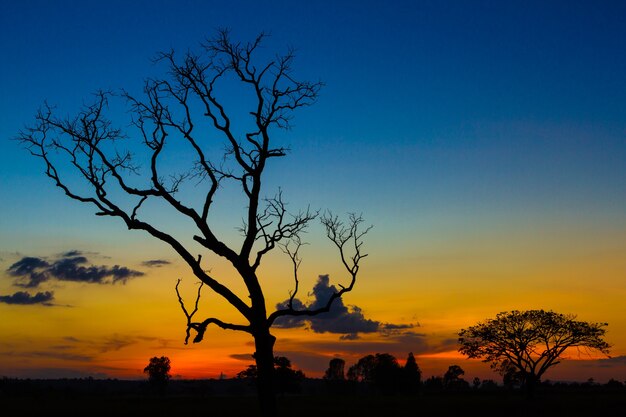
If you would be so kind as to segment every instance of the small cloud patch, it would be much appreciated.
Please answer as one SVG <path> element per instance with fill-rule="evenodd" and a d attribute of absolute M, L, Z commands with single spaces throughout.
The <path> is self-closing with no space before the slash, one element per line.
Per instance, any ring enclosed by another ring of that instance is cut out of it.
<path fill-rule="evenodd" d="M 19 291 L 11 295 L 0 295 L 0 303 L 15 305 L 33 305 L 38 304 L 47 306 L 51 306 L 54 298 L 53 292 L 49 291 L 43 292 L 39 292 L 33 295 L 25 291 Z"/>
<path fill-rule="evenodd" d="M 166 260 L 160 259 L 157 259 L 153 260 L 149 260 L 142 262 L 142 265 L 146 267 L 159 267 L 172 264 L 171 263 L 171 262 Z"/>
<path fill-rule="evenodd" d="M 247 354 L 232 354 L 228 356 L 231 357 L 231 358 L 242 361 L 253 361 L 254 359 L 253 355 L 249 353 L 245 353 Z"/>

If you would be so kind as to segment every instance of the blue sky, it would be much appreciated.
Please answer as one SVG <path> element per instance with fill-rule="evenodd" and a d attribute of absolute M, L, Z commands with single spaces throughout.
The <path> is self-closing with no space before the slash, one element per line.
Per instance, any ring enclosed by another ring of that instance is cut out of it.
<path fill-rule="evenodd" d="M 271 32 L 267 50 L 272 53 L 293 45 L 298 50 L 297 73 L 302 77 L 326 82 L 318 103 L 296 115 L 294 129 L 284 136 L 293 153 L 269 172 L 268 196 L 280 185 L 297 208 L 305 204 L 342 211 L 363 210 L 374 222 L 395 233 L 439 223 L 459 229 L 488 227 L 489 220 L 519 226 L 544 221 L 619 223 L 623 218 L 625 195 L 626 54 L 625 5 L 620 2 L 538 2 L 314 2 L 166 2 L 2 2 L 2 49 L 7 58 L 0 69 L 1 105 L 0 117 L 2 194 L 17 197 L 4 199 L 2 228 L 12 241 L 30 229 L 34 240 L 38 231 L 56 227 L 62 229 L 79 218 L 106 234 L 109 224 L 89 217 L 90 209 L 70 203 L 41 176 L 41 166 L 10 140 L 46 99 L 71 114 L 98 88 L 140 90 L 143 78 L 161 73 L 164 69 L 149 62 L 158 50 L 193 48 L 220 27 L 231 27 L 234 37 L 247 41 L 261 31 Z M 51 224 L 45 215 L 47 207 L 68 218 L 65 223 Z M 2 250 L 12 250 L 11 245 L 3 241 Z M 121 125 L 128 119 L 119 114 Z"/>
<path fill-rule="evenodd" d="M 10 137 L 27 121 L 45 98 L 69 113 L 97 88 L 140 88 L 142 78 L 158 71 L 147 62 L 157 50 L 194 47 L 218 27 L 232 27 L 234 37 L 247 40 L 263 29 L 273 34 L 269 45 L 278 50 L 289 44 L 300 50 L 297 62 L 301 76 L 326 82 L 319 104 L 297 115 L 293 144 L 295 164 L 305 164 L 311 147 L 325 146 L 326 164 L 348 168 L 344 153 L 360 152 L 354 160 L 361 175 L 366 164 L 378 173 L 369 179 L 398 195 L 406 193 L 406 176 L 429 178 L 420 188 L 427 192 L 445 188 L 461 193 L 467 187 L 459 178 L 485 183 L 484 173 L 495 188 L 495 199 L 502 190 L 497 177 L 507 176 L 507 183 L 518 189 L 531 182 L 543 189 L 555 175 L 570 196 L 577 192 L 575 183 L 591 179 L 605 196 L 624 185 L 620 165 L 625 153 L 623 140 L 626 60 L 625 55 L 624 3 L 560 2 L 418 2 L 317 2 L 313 5 L 297 2 L 232 2 L 228 7 L 219 2 L 61 2 L 2 3 L 2 47 L 7 58 L 2 68 L 2 137 Z M 37 162 L 27 159 L 14 143 L 3 142 L 3 175 L 28 175 Z M 342 169 L 328 173 L 334 178 Z"/>

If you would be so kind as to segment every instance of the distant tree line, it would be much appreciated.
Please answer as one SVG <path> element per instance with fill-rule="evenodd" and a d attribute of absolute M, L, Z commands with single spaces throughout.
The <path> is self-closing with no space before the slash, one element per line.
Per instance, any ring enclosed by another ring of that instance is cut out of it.
<path fill-rule="evenodd" d="M 469 383 L 462 378 L 464 371 L 459 365 L 451 365 L 443 376 L 434 376 L 422 381 L 422 373 L 413 354 L 409 353 L 404 366 L 400 365 L 397 359 L 389 353 L 377 353 L 364 356 L 348 369 L 344 376 L 345 360 L 336 357 L 330 361 L 329 366 L 325 373 L 324 378 L 331 389 L 355 389 L 355 386 L 360 386 L 364 389 L 385 395 L 402 394 L 416 394 L 421 391 L 437 391 L 442 390 L 459 391 L 471 388 Z"/>
<path fill-rule="evenodd" d="M 410 352 L 405 363 L 402 367 L 396 358 L 388 353 L 377 353 L 364 356 L 345 372 L 345 360 L 338 358 L 331 359 L 323 377 L 330 393 L 378 393 L 384 395 L 444 392 L 454 393 L 459 392 L 482 391 L 486 392 L 520 390 L 526 390 L 527 386 L 523 374 L 513 367 L 508 368 L 506 372 L 502 373 L 500 382 L 493 379 L 482 379 L 475 377 L 469 381 L 464 378 L 465 372 L 461 366 L 454 364 L 449 366 L 443 375 L 424 378 L 413 354 Z M 602 384 L 595 382 L 592 378 L 585 382 L 554 382 L 547 380 L 537 383 L 543 390 L 567 390 L 590 389 L 616 391 L 626 390 L 626 382 L 611 378 L 607 383 Z"/>

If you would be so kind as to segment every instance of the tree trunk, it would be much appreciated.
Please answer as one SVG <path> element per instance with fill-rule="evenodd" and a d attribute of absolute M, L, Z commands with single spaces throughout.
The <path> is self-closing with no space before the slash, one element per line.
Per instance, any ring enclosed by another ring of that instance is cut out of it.
<path fill-rule="evenodd" d="M 527 376 L 525 381 L 526 399 L 530 399 L 534 398 L 536 388 L 539 381 L 538 377 L 534 375 L 531 375 Z"/>
<path fill-rule="evenodd" d="M 275 387 L 274 380 L 274 355 L 273 350 L 275 337 L 270 334 L 269 329 L 254 334 L 255 344 L 256 351 L 254 355 L 257 366 L 257 390 L 262 417 L 275 417 L 277 414 L 277 408 Z"/>

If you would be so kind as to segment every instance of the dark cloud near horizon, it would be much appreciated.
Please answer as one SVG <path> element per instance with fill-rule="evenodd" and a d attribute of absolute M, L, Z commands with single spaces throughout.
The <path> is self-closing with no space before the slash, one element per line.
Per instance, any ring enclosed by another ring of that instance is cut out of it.
<path fill-rule="evenodd" d="M 67 352 L 59 352 L 52 349 L 42 351 L 25 351 L 15 352 L 11 351 L 7 352 L 2 352 L 2 356 L 6 356 L 24 358 L 51 358 L 68 361 L 81 362 L 90 362 L 95 358 L 91 355 L 79 353 Z"/>
<path fill-rule="evenodd" d="M 456 349 L 456 339 L 452 345 L 448 340 L 435 341 L 426 334 L 408 331 L 404 333 L 391 336 L 387 336 L 377 340 L 361 340 L 354 342 L 345 339 L 338 341 L 327 341 L 311 342 L 310 345 L 312 349 L 321 354 L 334 354 L 338 352 L 361 354 L 366 354 L 386 352 L 394 353 L 407 351 L 411 351 L 416 354 L 430 353 L 434 353 Z"/>
<path fill-rule="evenodd" d="M 22 378 L 45 379 L 80 378 L 85 378 L 90 377 L 100 379 L 107 379 L 112 377 L 112 375 L 103 372 L 91 371 L 86 371 L 82 369 L 59 367 L 37 367 L 39 368 L 27 369 L 29 368 L 19 369 L 19 377 Z M 106 369 L 106 367 L 98 367 L 102 369 Z"/>
<path fill-rule="evenodd" d="M 171 264 L 171 262 L 166 260 L 160 259 L 156 259 L 154 260 L 149 260 L 142 262 L 142 265 L 146 267 L 160 267 L 162 266 Z"/>
<path fill-rule="evenodd" d="M 39 292 L 33 295 L 25 291 L 19 291 L 11 295 L 0 295 L 0 303 L 15 305 L 31 305 L 40 304 L 46 306 L 50 306 L 54 305 L 50 302 L 54 299 L 54 293 L 50 291 L 43 292 Z"/>
<path fill-rule="evenodd" d="M 328 368 L 329 361 L 336 357 L 331 357 L 314 352 L 310 352 L 298 350 L 281 350 L 276 352 L 276 355 L 284 356 L 290 359 L 295 369 L 317 370 L 322 371 Z M 346 372 L 348 369 L 346 366 Z"/>
<path fill-rule="evenodd" d="M 412 324 L 399 324 L 385 323 L 381 325 L 381 329 L 387 331 L 392 332 L 394 331 L 408 329 L 416 327 L 418 325 Z"/>
<path fill-rule="evenodd" d="M 417 356 L 419 363 L 421 355 L 452 351 L 456 351 L 458 346 L 456 340 L 451 338 L 443 339 L 427 334 L 408 331 L 404 333 L 391 336 L 376 337 L 369 340 L 365 337 L 358 341 L 332 340 L 306 341 L 306 351 L 302 351 L 302 343 L 296 340 L 279 340 L 275 350 L 292 359 L 294 363 L 301 367 L 312 370 L 326 369 L 330 358 L 339 357 L 350 363 L 355 363 L 359 358 L 370 354 L 381 353 L 390 353 L 400 360 L 404 360 L 410 351 Z"/>
<path fill-rule="evenodd" d="M 115 333 L 99 339 L 81 339 L 71 336 L 62 337 L 60 346 L 67 346 L 68 348 L 75 348 L 80 347 L 80 351 L 88 350 L 99 353 L 103 353 L 121 350 L 129 346 L 144 342 L 150 342 L 150 349 L 179 349 L 176 343 L 181 341 L 152 336 L 121 334 Z M 175 345 L 173 348 L 169 345 Z"/>
<path fill-rule="evenodd" d="M 145 275 L 140 271 L 133 270 L 123 266 L 115 265 L 111 267 L 103 266 L 89 265 L 88 259 L 77 249 L 63 253 L 61 258 L 51 262 L 41 258 L 31 257 L 24 257 L 10 266 L 7 271 L 10 276 L 15 277 L 14 285 L 25 288 L 37 288 L 41 284 L 52 279 L 64 281 L 105 284 L 125 283 L 130 278 Z"/>
<path fill-rule="evenodd" d="M 72 336 L 67 336 L 62 339 L 65 340 L 65 341 L 75 343 L 80 342 L 80 339 L 77 338 Z"/>
<path fill-rule="evenodd" d="M 394 332 L 415 327 L 414 325 L 396 324 L 388 324 L 366 318 L 359 306 L 346 306 L 341 297 L 333 302 L 329 312 L 320 314 L 316 316 L 283 316 L 276 320 L 275 326 L 281 328 L 294 328 L 308 326 L 314 333 L 334 333 L 343 335 L 339 339 L 346 340 L 354 340 L 359 338 L 359 333 Z M 329 285 L 329 275 L 320 275 L 312 291 L 313 301 L 307 305 L 297 298 L 293 299 L 293 306 L 295 310 L 301 310 L 308 309 L 313 310 L 324 307 L 332 295 L 338 291 L 334 285 Z M 289 299 L 277 304 L 277 309 L 284 309 L 288 307 Z"/>
<path fill-rule="evenodd" d="M 598 363 L 600 367 L 612 367 L 616 365 L 626 365 L 626 355 L 622 355 L 618 356 L 612 357 L 607 358 L 595 359 Z"/>
<path fill-rule="evenodd" d="M 228 356 L 231 357 L 231 358 L 242 361 L 247 361 L 247 362 L 251 361 L 255 361 L 254 360 L 253 354 L 249 353 L 244 353 L 246 354 L 232 354 Z"/>

